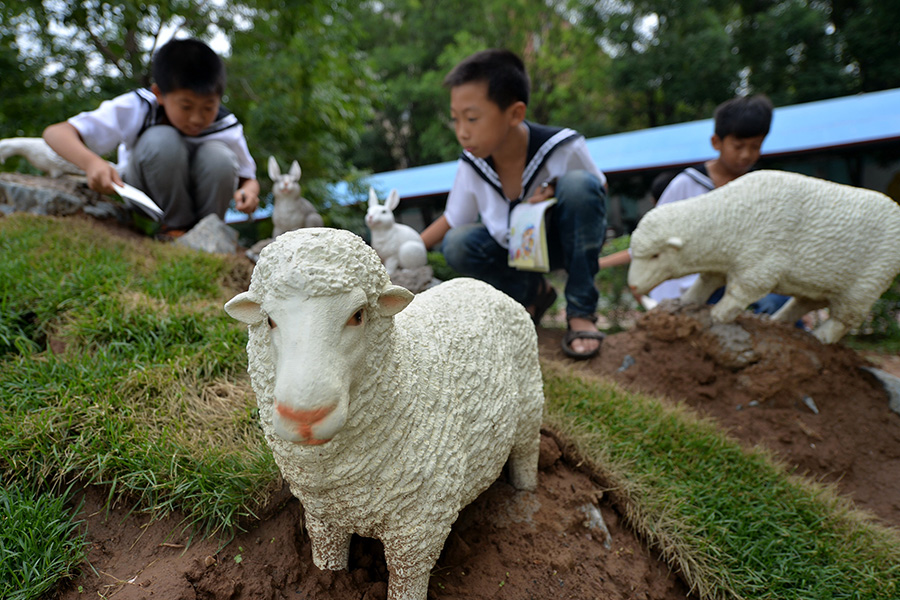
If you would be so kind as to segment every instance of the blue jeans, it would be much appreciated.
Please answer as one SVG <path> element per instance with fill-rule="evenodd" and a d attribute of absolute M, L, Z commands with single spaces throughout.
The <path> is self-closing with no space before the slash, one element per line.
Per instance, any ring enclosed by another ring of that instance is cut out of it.
<path fill-rule="evenodd" d="M 598 178 L 589 172 L 579 170 L 570 172 L 558 179 L 556 186 L 557 203 L 549 209 L 548 228 L 548 247 L 551 269 L 564 269 L 568 275 L 565 291 L 568 317 L 593 317 L 599 296 L 593 281 L 599 268 L 598 258 L 606 233 L 606 194 Z M 508 250 L 500 245 L 482 224 L 475 223 L 453 228 L 448 231 L 443 240 L 442 251 L 449 265 L 463 275 L 485 281 L 527 307 L 533 303 L 540 287 L 543 276 L 539 273 L 518 270 L 508 266 Z"/>

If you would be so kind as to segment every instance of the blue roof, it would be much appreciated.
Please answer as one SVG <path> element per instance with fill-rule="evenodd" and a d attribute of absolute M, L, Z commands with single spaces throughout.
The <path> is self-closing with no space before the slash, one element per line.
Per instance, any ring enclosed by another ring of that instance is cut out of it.
<path fill-rule="evenodd" d="M 900 88 L 782 107 L 774 110 L 772 126 L 761 151 L 765 157 L 813 150 L 900 139 Z M 710 142 L 714 127 L 712 119 L 696 121 L 587 139 L 588 149 L 599 168 L 608 174 L 654 169 L 663 169 L 693 164 L 716 157 Z M 365 180 L 383 196 L 392 189 L 397 189 L 403 199 L 447 193 L 452 185 L 457 167 L 457 160 L 443 163 L 375 174 Z M 335 189 L 338 196 L 347 189 L 339 184 Z"/>

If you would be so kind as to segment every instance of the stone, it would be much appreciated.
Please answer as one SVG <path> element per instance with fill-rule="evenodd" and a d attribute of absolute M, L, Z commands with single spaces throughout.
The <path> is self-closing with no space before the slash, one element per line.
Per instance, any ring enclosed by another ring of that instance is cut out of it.
<path fill-rule="evenodd" d="M 215 214 L 210 214 L 205 217 L 189 231 L 175 241 L 177 243 L 198 250 L 210 253 L 230 254 L 235 252 L 237 247 L 239 234 L 236 230 L 229 226 Z"/>

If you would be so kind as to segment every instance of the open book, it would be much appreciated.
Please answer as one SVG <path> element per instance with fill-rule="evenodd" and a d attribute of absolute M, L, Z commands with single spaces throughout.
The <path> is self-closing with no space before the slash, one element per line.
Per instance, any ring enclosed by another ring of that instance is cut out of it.
<path fill-rule="evenodd" d="M 545 219 L 546 212 L 549 207 L 556 203 L 555 197 L 544 201 L 536 203 L 523 202 L 516 205 L 510 215 L 509 265 L 521 270 L 544 272 L 549 272 L 549 260 Z"/>
<path fill-rule="evenodd" d="M 123 199 L 128 206 L 136 209 L 155 221 L 160 221 L 164 214 L 161 208 L 148 196 L 143 191 L 128 184 L 121 186 L 113 183 L 113 188 Z"/>

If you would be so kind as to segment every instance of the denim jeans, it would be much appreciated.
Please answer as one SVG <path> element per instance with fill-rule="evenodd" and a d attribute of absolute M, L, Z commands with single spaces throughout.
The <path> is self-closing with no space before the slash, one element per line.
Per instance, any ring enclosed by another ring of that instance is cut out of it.
<path fill-rule="evenodd" d="M 548 247 L 551 269 L 564 269 L 568 275 L 565 290 L 568 317 L 593 317 L 599 296 L 593 280 L 598 270 L 598 258 L 606 233 L 606 194 L 597 176 L 580 170 L 570 172 L 558 179 L 556 186 L 557 203 L 548 210 Z M 495 241 L 483 224 L 475 223 L 450 229 L 444 237 L 442 251 L 449 265 L 463 275 L 482 280 L 494 286 L 525 306 L 532 305 L 540 286 L 543 274 L 518 270 L 508 266 L 508 250 Z"/>
<path fill-rule="evenodd" d="M 123 176 L 124 180 L 147 193 L 164 211 L 163 224 L 172 229 L 189 229 L 205 216 L 215 214 L 223 218 L 236 188 L 238 163 L 234 152 L 223 142 L 215 140 L 196 145 L 188 144 L 178 130 L 168 125 L 156 125 L 147 129 L 137 141 Z"/>

